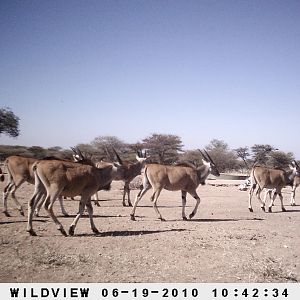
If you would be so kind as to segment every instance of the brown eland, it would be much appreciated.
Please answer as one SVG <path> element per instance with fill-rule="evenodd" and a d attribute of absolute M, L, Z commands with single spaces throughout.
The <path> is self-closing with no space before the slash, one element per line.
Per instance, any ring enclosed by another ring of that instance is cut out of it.
<path fill-rule="evenodd" d="M 153 207 L 159 219 L 163 221 L 165 220 L 160 213 L 157 207 L 157 201 L 162 190 L 165 189 L 171 191 L 177 191 L 181 190 L 182 200 L 182 216 L 183 220 L 187 220 L 185 212 L 186 202 L 186 196 L 188 192 L 196 201 L 195 208 L 189 216 L 189 220 L 194 217 L 200 203 L 200 199 L 196 191 L 200 183 L 205 185 L 205 181 L 209 175 L 220 176 L 219 172 L 215 164 L 209 155 L 204 149 L 206 156 L 199 150 L 203 157 L 203 165 L 197 168 L 190 165 L 176 165 L 148 164 L 145 167 L 143 178 L 143 187 L 139 194 L 136 196 L 131 215 L 131 220 L 135 220 L 135 211 L 139 202 L 148 190 L 152 187 L 152 192 L 151 201 L 153 201 Z"/>
<path fill-rule="evenodd" d="M 35 190 L 33 195 L 28 204 L 28 217 L 27 230 L 32 236 L 36 235 L 32 225 L 34 209 L 45 189 L 47 194 L 44 203 L 44 207 L 56 225 L 58 230 L 64 235 L 68 236 L 62 225 L 54 214 L 53 211 L 53 205 L 55 201 L 59 196 L 73 197 L 80 195 L 81 197 L 79 205 L 79 210 L 69 229 L 69 235 L 74 235 L 75 228 L 79 219 L 82 215 L 85 207 L 87 207 L 91 228 L 94 233 L 99 233 L 93 221 L 93 208 L 91 204 L 91 196 L 101 189 L 108 186 L 116 176 L 119 176 L 123 171 L 123 167 L 116 164 L 101 168 L 96 168 L 95 166 L 79 164 L 78 163 L 55 160 L 42 160 L 36 162 L 33 166 L 33 170 L 35 178 Z"/>
<path fill-rule="evenodd" d="M 263 189 L 268 189 L 275 190 L 272 197 L 273 197 L 268 209 L 270 213 L 272 210 L 272 204 L 278 194 L 281 202 L 281 210 L 286 212 L 286 210 L 283 204 L 283 197 L 281 192 L 284 187 L 288 185 L 292 185 L 295 177 L 299 175 L 299 168 L 298 164 L 294 161 L 293 165 L 290 166 L 291 170 L 287 171 L 280 169 L 270 168 L 262 166 L 255 166 L 252 168 L 250 177 L 251 181 L 251 187 L 249 193 L 249 202 L 248 207 L 250 212 L 253 212 L 252 204 L 251 202 L 254 191 L 257 187 L 256 195 L 261 204 L 261 208 L 264 212 L 265 210 L 266 194 L 262 202 L 260 195 Z"/>

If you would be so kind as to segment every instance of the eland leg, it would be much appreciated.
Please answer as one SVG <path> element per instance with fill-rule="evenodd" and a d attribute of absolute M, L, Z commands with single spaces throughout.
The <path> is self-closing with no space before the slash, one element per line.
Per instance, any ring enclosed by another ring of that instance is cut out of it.
<path fill-rule="evenodd" d="M 143 188 L 137 195 L 134 202 L 132 211 L 130 215 L 131 219 L 131 220 L 135 221 L 135 212 L 137 205 L 142 198 L 151 187 L 150 185 L 145 185 L 144 183 Z"/>
<path fill-rule="evenodd" d="M 122 204 L 125 208 L 126 204 L 126 200 L 125 202 L 126 196 L 127 193 L 128 205 L 128 206 L 132 206 L 131 202 L 130 201 L 130 197 L 129 195 L 130 191 L 129 184 L 130 183 L 126 182 L 124 184 L 123 193 Z"/>
<path fill-rule="evenodd" d="M 99 234 L 99 232 L 94 223 L 93 216 L 93 208 L 91 203 L 91 199 L 90 196 L 86 203 L 86 205 L 89 216 L 90 223 L 92 231 L 96 234 Z"/>
<path fill-rule="evenodd" d="M 281 189 L 278 193 L 281 203 L 281 209 L 284 213 L 286 210 L 283 204 L 283 197 L 281 193 Z"/>
<path fill-rule="evenodd" d="M 24 215 L 24 211 L 21 205 L 17 199 L 15 195 L 15 192 L 17 188 L 16 185 L 14 189 L 11 193 L 11 196 L 14 201 L 16 205 L 18 210 L 19 210 L 19 212 L 23 217 Z"/>
<path fill-rule="evenodd" d="M 274 202 L 277 196 L 277 192 L 276 190 L 274 191 L 272 197 L 271 194 L 272 192 L 268 194 L 270 194 L 270 198 L 271 200 L 268 208 L 268 212 L 272 212 L 272 207 L 274 206 Z"/>
<path fill-rule="evenodd" d="M 126 190 L 127 188 L 127 195 L 128 199 L 127 197 L 128 201 L 128 206 L 132 207 L 132 204 L 130 198 L 130 183 L 127 183 Z"/>
<path fill-rule="evenodd" d="M 4 209 L 3 212 L 6 216 L 10 216 L 7 210 L 7 200 L 10 193 L 11 195 L 11 196 L 15 203 L 21 215 L 24 216 L 24 212 L 22 207 L 20 203 L 18 201 L 15 195 L 15 193 L 20 186 L 26 181 L 24 180 L 22 180 L 17 184 L 11 179 L 4 189 L 3 196 L 3 205 Z"/>
<path fill-rule="evenodd" d="M 254 191 L 256 187 L 256 184 L 252 184 L 252 185 L 249 191 L 248 206 L 249 211 L 252 212 L 253 212 L 252 203 L 252 199 Z"/>
<path fill-rule="evenodd" d="M 64 236 L 67 236 L 67 234 L 61 223 L 58 220 L 53 211 L 53 207 L 54 203 L 61 193 L 61 190 L 52 190 L 54 191 L 49 194 L 47 194 L 47 196 L 44 202 L 44 207 L 50 217 L 51 217 L 57 228 Z"/>
<path fill-rule="evenodd" d="M 69 228 L 69 235 L 73 236 L 75 231 L 76 226 L 78 222 L 84 211 L 84 209 L 88 200 L 87 198 L 89 197 L 82 195 L 80 201 L 79 206 L 79 210 L 77 214 L 70 227 Z M 91 211 L 89 205 L 87 207 L 90 214 Z"/>
<path fill-rule="evenodd" d="M 62 214 L 67 217 L 68 215 L 69 217 L 69 215 L 65 209 L 63 203 L 63 197 L 60 195 L 58 198 Z"/>
<path fill-rule="evenodd" d="M 296 186 L 293 186 L 291 194 L 291 198 L 290 203 L 291 206 L 295 206 L 296 205 L 295 200 L 295 196 Z"/>
<path fill-rule="evenodd" d="M 99 198 L 98 192 L 96 192 L 93 196 L 94 199 L 93 200 L 95 205 L 99 207 L 100 207 Z"/>
<path fill-rule="evenodd" d="M 263 202 L 260 195 L 262 190 L 260 186 L 259 186 L 257 190 L 256 195 L 261 205 L 261 209 L 265 212 L 265 205 L 264 200 Z"/>
<path fill-rule="evenodd" d="M 162 188 L 158 188 L 153 194 L 151 198 L 153 199 L 153 207 L 158 217 L 161 221 L 165 221 L 165 220 L 162 216 L 158 209 L 157 204 L 158 199 L 160 194 L 162 190 Z"/>
<path fill-rule="evenodd" d="M 13 182 L 9 182 L 5 187 L 3 193 L 3 213 L 8 217 L 11 215 L 8 213 L 7 206 L 7 202 L 8 196 L 10 192 L 14 185 L 14 183 Z"/>
<path fill-rule="evenodd" d="M 41 199 L 45 197 L 44 191 L 43 191 L 36 189 L 35 190 L 35 191 L 28 203 L 28 214 L 27 229 L 27 233 L 28 231 L 31 236 L 36 236 L 36 234 L 33 228 L 32 221 L 33 223 L 33 213 L 34 215 L 36 205 L 40 202 L 44 203 L 43 202 Z"/>
<path fill-rule="evenodd" d="M 191 196 L 194 196 L 192 197 L 196 200 L 196 204 L 194 209 L 190 215 L 189 214 L 189 219 L 192 219 L 195 215 L 197 211 L 198 207 L 200 203 L 200 198 L 197 194 L 196 191 L 192 191 L 194 192 L 189 192 Z"/>
<path fill-rule="evenodd" d="M 181 196 L 182 200 L 182 218 L 183 220 L 187 220 L 185 212 L 186 202 L 186 198 L 187 192 L 182 190 L 181 192 L 182 194 L 182 198 Z"/>

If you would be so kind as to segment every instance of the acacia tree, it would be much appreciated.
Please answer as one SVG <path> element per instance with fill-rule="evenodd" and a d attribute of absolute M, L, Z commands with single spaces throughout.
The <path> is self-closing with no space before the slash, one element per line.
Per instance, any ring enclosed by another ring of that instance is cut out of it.
<path fill-rule="evenodd" d="M 77 143 L 76 148 L 77 148 L 84 154 L 89 155 L 93 155 L 98 152 L 97 151 L 91 144 L 82 143 L 78 144 Z"/>
<path fill-rule="evenodd" d="M 160 163 L 169 163 L 177 161 L 179 153 L 182 151 L 183 145 L 180 137 L 176 135 L 168 134 L 153 134 L 143 140 L 143 145 L 149 152 L 152 161 L 156 160 Z"/>
<path fill-rule="evenodd" d="M 275 150 L 279 150 L 277 149 L 276 149 L 272 146 L 268 144 L 255 144 L 255 145 L 251 147 L 252 155 L 252 156 L 254 163 L 263 164 L 267 164 L 267 162 L 270 156 L 270 153 Z"/>
<path fill-rule="evenodd" d="M 187 150 L 182 154 L 181 154 L 179 158 L 179 162 L 185 162 L 193 164 L 191 165 L 199 166 L 202 164 L 202 160 L 203 158 L 201 154 L 198 150 Z"/>
<path fill-rule="evenodd" d="M 249 148 L 247 147 L 240 147 L 236 149 L 234 149 L 235 154 L 236 152 L 237 157 L 241 158 L 245 164 L 248 169 L 249 167 L 248 159 L 250 155 L 249 150 Z"/>
<path fill-rule="evenodd" d="M 19 130 L 19 118 L 12 112 L 10 108 L 0 108 L 0 135 L 4 133 L 12 137 L 16 137 L 19 136 L 20 131 Z"/>
<path fill-rule="evenodd" d="M 284 169 L 288 168 L 294 159 L 294 157 L 293 153 L 289 152 L 287 153 L 280 151 L 272 151 L 270 155 L 270 157 L 268 161 L 268 165 L 270 165 L 270 166 Z"/>
<path fill-rule="evenodd" d="M 32 146 L 27 149 L 33 154 L 33 156 L 39 159 L 43 158 L 47 156 L 47 150 L 45 148 L 38 146 Z"/>
<path fill-rule="evenodd" d="M 126 156 L 128 152 L 128 148 L 127 144 L 117 137 L 115 136 L 97 136 L 91 143 L 91 144 L 95 149 L 98 154 L 99 155 L 103 156 L 107 156 L 114 157 L 115 155 L 112 149 L 113 148 L 120 154 L 122 154 L 122 159 L 123 157 L 127 158 Z"/>
<path fill-rule="evenodd" d="M 213 139 L 210 143 L 210 144 L 205 147 L 217 166 L 220 172 L 223 172 L 233 170 L 238 168 L 239 166 L 236 155 L 233 151 L 229 149 L 228 144 L 223 141 L 224 140 Z"/>

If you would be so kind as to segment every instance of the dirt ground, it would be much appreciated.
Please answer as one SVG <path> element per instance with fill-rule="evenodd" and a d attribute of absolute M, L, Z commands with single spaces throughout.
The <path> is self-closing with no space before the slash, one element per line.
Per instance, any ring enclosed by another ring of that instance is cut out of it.
<path fill-rule="evenodd" d="M 142 199 L 136 211 L 136 221 L 131 221 L 129 216 L 131 208 L 121 206 L 121 182 L 114 182 L 110 192 L 100 192 L 101 207 L 94 207 L 95 223 L 101 233 L 95 236 L 91 231 L 88 217 L 84 216 L 79 222 L 73 237 L 63 237 L 43 210 L 33 223 L 38 236 L 34 237 L 29 236 L 26 231 L 26 217 L 20 216 L 10 198 L 8 203 L 11 217 L 0 214 L 0 282 L 141 282 L 151 283 L 164 282 L 300 282 L 300 211 L 299 206 L 291 207 L 289 203 L 290 195 L 290 188 L 286 188 L 283 194 L 287 212 L 281 212 L 278 198 L 272 213 L 263 213 L 257 200 L 253 198 L 253 214 L 248 211 L 248 193 L 237 190 L 237 182 L 225 181 L 209 180 L 205 186 L 200 186 L 198 191 L 201 201 L 197 214 L 192 221 L 182 221 L 181 216 L 181 193 L 163 191 L 158 202 L 159 208 L 166 222 L 157 219 L 150 199 L 150 191 Z M 63 217 L 57 202 L 55 210 L 67 231 L 78 209 L 78 200 L 65 200 L 65 206 L 71 217 Z M 27 202 L 33 191 L 33 185 L 25 184 L 17 191 L 18 198 L 27 210 Z M 191 212 L 196 201 L 188 195 L 187 200 L 187 215 Z M 0 192 L 3 192 L 4 183 L 0 183 Z M 132 190 L 132 200 L 138 191 Z M 300 198 L 296 196 L 296 203 L 300 204 Z"/>

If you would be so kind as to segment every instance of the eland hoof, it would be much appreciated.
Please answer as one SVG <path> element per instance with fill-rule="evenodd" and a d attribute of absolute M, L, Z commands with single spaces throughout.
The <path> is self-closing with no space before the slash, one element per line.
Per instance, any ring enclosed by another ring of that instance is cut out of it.
<path fill-rule="evenodd" d="M 27 230 L 27 232 L 32 236 L 37 236 L 37 235 L 33 229 Z"/>
<path fill-rule="evenodd" d="M 7 211 L 3 211 L 3 213 L 4 213 L 6 217 L 11 217 L 11 216 Z"/>
<path fill-rule="evenodd" d="M 101 234 L 100 233 L 97 228 L 92 228 L 93 233 L 97 234 Z"/>
<path fill-rule="evenodd" d="M 74 230 L 75 232 L 74 226 L 70 226 L 69 228 L 69 232 L 68 230 L 70 236 L 74 236 Z M 63 233 L 62 230 L 65 231 L 63 230 L 65 229 L 62 229 L 61 232 Z"/>
<path fill-rule="evenodd" d="M 60 228 L 59 230 L 66 238 L 68 236 L 65 230 L 63 229 L 65 228 Z M 74 235 L 74 230 L 73 233 Z"/>
<path fill-rule="evenodd" d="M 192 213 L 189 215 L 189 219 L 192 219 L 193 218 L 195 214 Z"/>

